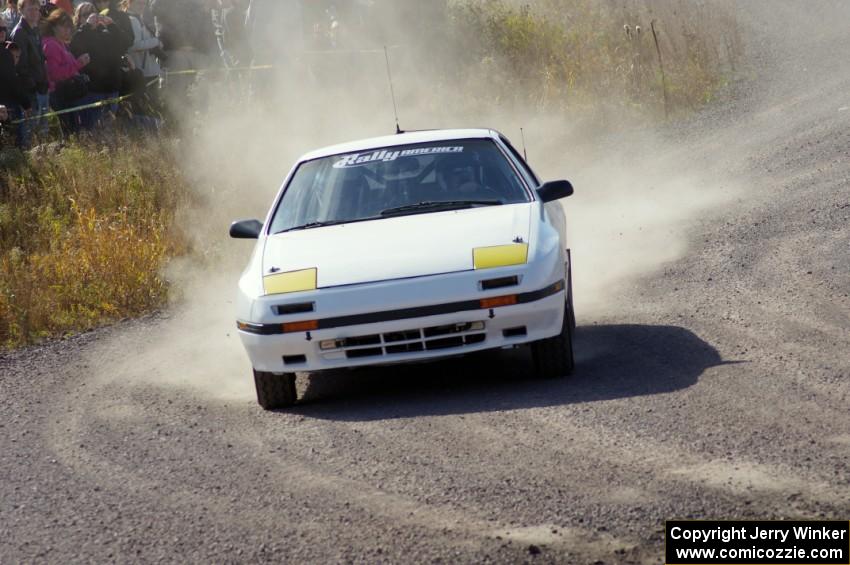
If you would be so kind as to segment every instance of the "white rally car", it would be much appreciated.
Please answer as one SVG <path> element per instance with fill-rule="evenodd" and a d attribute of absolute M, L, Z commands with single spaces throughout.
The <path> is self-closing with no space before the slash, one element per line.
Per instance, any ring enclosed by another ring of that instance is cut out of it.
<path fill-rule="evenodd" d="M 303 155 L 286 178 L 264 223 L 254 220 L 233 222 L 230 237 L 259 239 L 238 285 L 237 316 L 238 332 L 252 363 L 259 405 L 269 410 L 290 405 L 296 400 L 295 373 L 383 364 L 418 362 L 478 351 L 531 344 L 535 373 L 545 377 L 568 375 L 573 367 L 572 336 L 575 325 L 572 305 L 570 256 L 566 244 L 564 212 L 557 200 L 573 194 L 571 183 L 561 180 L 542 184 L 507 138 L 488 128 L 405 133 L 333 146 Z"/>

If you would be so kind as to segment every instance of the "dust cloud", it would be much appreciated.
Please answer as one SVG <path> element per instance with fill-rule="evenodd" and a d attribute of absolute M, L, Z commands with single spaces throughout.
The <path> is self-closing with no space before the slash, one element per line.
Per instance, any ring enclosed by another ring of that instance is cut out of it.
<path fill-rule="evenodd" d="M 189 120 L 180 144 L 186 170 L 203 204 L 186 212 L 184 222 L 203 258 L 176 261 L 167 272 L 179 295 L 165 320 L 121 333 L 96 360 L 109 368 L 100 372 L 101 378 L 195 388 L 217 399 L 253 399 L 250 365 L 235 332 L 233 304 L 238 276 L 251 251 L 252 243 L 227 238 L 229 221 L 240 218 L 264 218 L 284 176 L 298 156 L 316 147 L 394 132 L 395 126 L 384 55 L 380 42 L 363 38 L 355 52 L 299 54 L 295 47 L 282 53 L 279 68 L 261 75 L 261 94 L 247 101 L 238 94 L 245 84 L 212 86 L 205 120 Z M 575 184 L 576 194 L 564 202 L 575 267 L 575 292 L 579 326 L 600 315 L 616 315 L 618 288 L 661 269 L 687 252 L 693 219 L 707 215 L 743 192 L 742 180 L 724 171 L 723 162 L 739 148 L 717 131 L 704 139 L 697 131 L 672 136 L 668 127 L 623 118 L 622 125 L 598 129 L 581 115 L 540 116 L 531 111 L 488 104 L 470 112 L 470 101 L 487 98 L 487 89 L 452 91 L 452 85 L 429 74 L 430 44 L 438 34 L 420 21 L 421 33 L 407 38 L 403 33 L 387 39 L 402 128 L 491 127 L 501 131 L 520 147 L 520 128 L 524 128 L 529 161 L 543 179 L 568 178 Z M 401 22 L 386 21 L 384 29 L 405 29 Z M 115 354 L 123 360 L 116 366 L 112 360 Z"/>

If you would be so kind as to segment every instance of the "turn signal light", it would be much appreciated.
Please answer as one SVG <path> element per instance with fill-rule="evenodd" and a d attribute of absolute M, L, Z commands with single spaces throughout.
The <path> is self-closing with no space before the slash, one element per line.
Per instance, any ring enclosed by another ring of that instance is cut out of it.
<path fill-rule="evenodd" d="M 318 320 L 310 320 L 308 321 L 303 321 L 286 323 L 282 324 L 282 329 L 284 333 L 289 333 L 305 331 L 312 331 L 318 329 Z"/>
<path fill-rule="evenodd" d="M 517 295 L 507 295 L 498 297 L 482 299 L 480 301 L 480 308 L 485 309 L 514 305 L 517 304 Z"/>

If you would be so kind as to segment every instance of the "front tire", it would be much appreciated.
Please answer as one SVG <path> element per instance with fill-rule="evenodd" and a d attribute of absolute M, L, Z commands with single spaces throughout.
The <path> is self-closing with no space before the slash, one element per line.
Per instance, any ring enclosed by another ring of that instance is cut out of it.
<path fill-rule="evenodd" d="M 258 403 L 264 410 L 270 410 L 288 407 L 294 404 L 297 398 L 296 386 L 295 385 L 296 375 L 292 373 L 277 374 L 273 373 L 254 370 L 254 377 Z"/>
<path fill-rule="evenodd" d="M 558 378 L 566 376 L 572 373 L 574 367 L 573 346 L 573 323 L 574 318 L 569 300 L 565 305 L 561 331 L 558 335 L 535 342 L 531 344 L 536 376 L 543 378 Z"/>

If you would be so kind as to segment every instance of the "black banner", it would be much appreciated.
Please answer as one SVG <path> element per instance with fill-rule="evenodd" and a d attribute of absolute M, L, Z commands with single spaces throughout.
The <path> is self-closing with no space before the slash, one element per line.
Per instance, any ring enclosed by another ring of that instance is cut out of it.
<path fill-rule="evenodd" d="M 686 521 L 666 521 L 665 548 L 665 560 L 668 565 L 701 565 L 705 564 L 766 565 L 782 564 L 795 565 L 850 565 L 850 522 L 846 521 Z"/>

